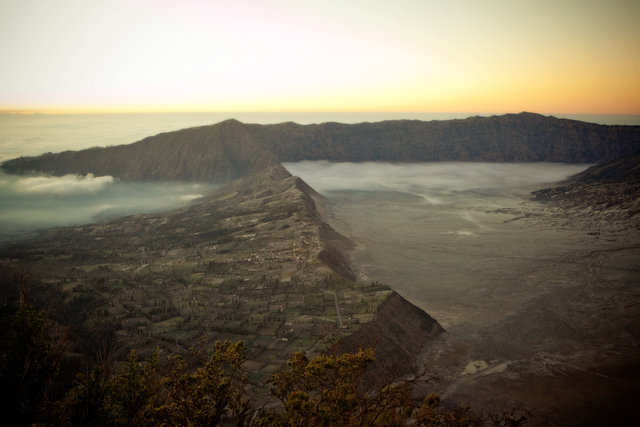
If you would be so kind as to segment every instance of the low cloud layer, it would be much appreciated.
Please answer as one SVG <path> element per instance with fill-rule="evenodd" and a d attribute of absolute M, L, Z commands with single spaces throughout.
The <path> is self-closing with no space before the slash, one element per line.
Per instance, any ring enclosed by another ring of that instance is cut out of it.
<path fill-rule="evenodd" d="M 576 165 L 553 163 L 468 163 L 462 162 L 418 163 L 406 164 L 374 162 L 360 163 L 334 163 L 323 161 L 305 161 L 294 163 L 286 163 L 285 167 L 293 174 L 299 176 L 319 192 L 323 193 L 346 190 L 369 191 L 395 191 L 421 196 L 428 202 L 436 203 L 444 196 L 455 193 L 466 192 L 501 191 L 545 185 L 563 180 L 585 169 L 589 165 Z"/>
<path fill-rule="evenodd" d="M 92 173 L 85 176 L 75 175 L 67 175 L 60 177 L 52 177 L 40 176 L 24 178 L 17 180 L 17 190 L 27 193 L 46 195 L 55 195 L 62 196 L 82 194 L 94 194 L 103 190 L 114 182 L 114 178 L 110 176 L 105 176 L 95 177 Z"/>
<path fill-rule="evenodd" d="M 141 183 L 121 182 L 110 176 L 97 177 L 90 174 L 85 176 L 69 175 L 61 177 L 39 176 L 17 176 L 0 173 L 0 238 L 17 235 L 21 233 L 54 226 L 71 225 L 78 225 L 135 213 L 152 212 L 180 207 L 200 197 L 211 189 L 208 185 L 190 183 Z"/>

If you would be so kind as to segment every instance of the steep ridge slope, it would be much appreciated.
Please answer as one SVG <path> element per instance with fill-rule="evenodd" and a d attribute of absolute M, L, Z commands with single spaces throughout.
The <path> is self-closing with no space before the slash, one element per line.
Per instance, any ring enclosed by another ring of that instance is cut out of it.
<path fill-rule="evenodd" d="M 247 132 L 244 125 L 234 120 L 228 120 L 214 125 L 185 129 L 149 137 L 133 144 L 43 155 L 36 157 L 24 157 L 5 162 L 2 167 L 9 173 L 43 172 L 55 175 L 92 173 L 99 176 L 110 175 L 127 180 L 176 180 L 220 183 L 229 181 L 278 163 L 277 159 Z"/>
<path fill-rule="evenodd" d="M 346 258 L 337 247 L 350 244 L 324 221 L 320 212 L 321 196 L 277 164 L 224 186 L 189 207 L 169 212 L 131 216 L 104 223 L 47 230 L 33 238 L 0 248 L 0 270 L 29 271 L 35 298 L 72 324 L 76 340 L 72 352 L 83 353 L 82 346 L 99 347 L 96 343 L 114 334 L 124 359 L 127 348 L 136 348 L 139 354 L 148 354 L 156 345 L 166 352 L 185 352 L 204 333 L 212 339 L 245 340 L 250 350 L 248 365 L 258 383 L 287 361 L 296 352 L 322 348 L 324 336 L 335 331 L 348 342 L 352 334 L 373 320 L 380 308 L 392 304 L 396 310 L 409 310 L 413 322 L 422 318 L 437 325 L 426 313 L 400 300 L 385 286 L 354 283 Z M 417 364 L 420 352 L 410 353 L 386 340 L 384 352 L 403 354 L 389 362 L 398 372 Z M 417 338 L 414 332 L 412 346 L 429 340 L 433 333 Z M 2 284 L 4 294 L 16 286 L 9 281 Z"/>
<path fill-rule="evenodd" d="M 394 291 L 380 306 L 377 310 L 374 319 L 349 336 L 342 340 L 337 347 L 338 351 L 350 353 L 357 352 L 359 348 L 374 348 L 376 358 L 372 375 L 372 379 L 384 382 L 389 380 L 389 375 L 393 378 L 409 374 L 414 374 L 420 370 L 422 361 L 418 359 L 428 344 L 445 331 L 441 325 L 433 318 Z"/>
<path fill-rule="evenodd" d="M 611 182 L 636 182 L 640 181 L 640 149 L 632 153 L 615 159 L 611 161 L 593 166 L 575 176 L 574 180 L 581 183 L 596 182 L 602 183 Z"/>

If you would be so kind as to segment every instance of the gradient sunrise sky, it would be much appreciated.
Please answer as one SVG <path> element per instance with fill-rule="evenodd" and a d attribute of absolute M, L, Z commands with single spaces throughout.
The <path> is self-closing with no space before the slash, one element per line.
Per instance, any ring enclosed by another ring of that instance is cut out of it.
<path fill-rule="evenodd" d="M 192 111 L 276 111 L 509 112 L 530 111 L 552 114 L 640 114 L 640 0 L 385 0 L 320 0 L 316 1 L 294 0 L 0 0 L 0 110 L 47 110 L 75 112 Z"/>

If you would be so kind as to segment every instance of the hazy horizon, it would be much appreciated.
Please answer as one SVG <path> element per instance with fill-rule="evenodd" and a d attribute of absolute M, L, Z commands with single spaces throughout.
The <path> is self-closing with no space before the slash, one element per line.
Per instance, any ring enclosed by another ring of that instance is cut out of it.
<path fill-rule="evenodd" d="M 372 121 L 414 119 L 419 120 L 439 120 L 460 119 L 483 114 L 469 113 L 342 113 L 320 112 L 313 113 L 215 112 L 213 113 L 113 113 L 91 114 L 0 114 L 0 162 L 22 156 L 32 156 L 50 152 L 56 152 L 134 143 L 146 137 L 190 127 L 215 124 L 224 120 L 234 118 L 246 123 L 270 124 L 292 121 L 302 124 L 308 124 L 332 121 L 346 123 L 354 123 Z M 640 115 L 556 115 L 555 117 L 586 121 L 603 124 L 640 125 Z"/>

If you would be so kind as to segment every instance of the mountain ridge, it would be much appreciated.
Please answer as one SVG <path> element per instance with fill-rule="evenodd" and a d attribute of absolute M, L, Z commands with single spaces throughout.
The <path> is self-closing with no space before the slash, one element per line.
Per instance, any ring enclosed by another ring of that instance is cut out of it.
<path fill-rule="evenodd" d="M 640 146 L 640 126 L 611 126 L 594 124 L 524 112 L 525 113 L 438 121 L 400 120 L 353 124 L 327 123 L 315 125 L 298 125 L 289 123 L 270 125 L 248 125 L 261 141 L 282 161 L 318 160 L 341 161 L 388 161 L 409 162 L 432 161 L 553 161 L 577 163 L 592 163 L 615 158 Z"/>
<path fill-rule="evenodd" d="M 366 161 L 422 162 L 431 161 L 554 162 L 597 163 L 610 160 L 635 151 L 640 147 L 640 126 L 601 125 L 528 113 L 438 121 L 401 120 L 347 124 L 331 122 L 321 124 L 301 125 L 291 122 L 269 125 L 247 124 L 231 119 L 216 124 L 162 133 L 131 144 L 13 159 L 3 163 L 1 167 L 10 173 L 42 172 L 54 175 L 77 174 L 111 175 L 126 180 L 178 180 L 222 183 L 231 181 L 253 171 L 285 161 L 320 160 L 361 162 Z"/>
<path fill-rule="evenodd" d="M 80 174 L 109 175 L 126 180 L 166 180 L 197 181 L 215 183 L 229 182 L 255 171 L 278 164 L 278 160 L 249 134 L 241 123 L 235 120 L 228 120 L 217 124 L 184 129 L 151 136 L 134 143 L 108 147 L 41 155 L 36 157 L 24 157 L 5 162 L 2 167 L 10 173 L 41 172 L 53 175 Z"/>

